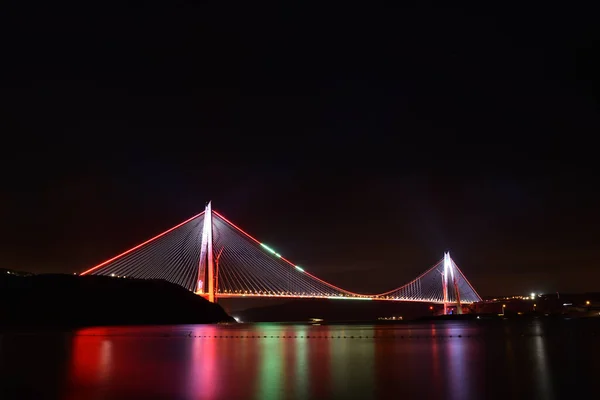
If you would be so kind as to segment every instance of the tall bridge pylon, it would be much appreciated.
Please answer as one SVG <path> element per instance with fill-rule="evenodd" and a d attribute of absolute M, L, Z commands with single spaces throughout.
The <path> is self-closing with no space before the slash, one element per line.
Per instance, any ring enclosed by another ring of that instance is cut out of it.
<path fill-rule="evenodd" d="M 376 294 L 364 294 L 351 292 L 321 279 L 285 258 L 275 250 L 250 235 L 214 210 L 209 202 L 204 211 L 166 231 L 84 272 L 79 275 L 102 275 L 120 278 L 161 279 L 177 284 L 213 302 L 220 298 L 257 297 L 348 299 L 361 300 L 404 301 L 443 304 L 445 314 L 449 306 L 456 306 L 457 312 L 461 313 L 461 305 L 482 300 L 447 252 L 439 262 L 409 283 L 387 292 Z"/>

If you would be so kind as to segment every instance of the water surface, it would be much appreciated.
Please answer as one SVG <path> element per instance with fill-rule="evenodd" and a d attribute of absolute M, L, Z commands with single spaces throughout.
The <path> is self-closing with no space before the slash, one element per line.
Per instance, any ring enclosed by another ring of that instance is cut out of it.
<path fill-rule="evenodd" d="M 271 324 L 199 325 L 88 328 L 66 333 L 14 332 L 0 334 L 0 399 L 283 399 L 370 399 L 387 398 L 470 399 L 519 398 L 536 399 L 571 398 L 579 393 L 596 393 L 595 379 L 600 375 L 600 320 L 570 320 L 552 321 L 536 319 L 527 321 L 496 321 L 444 322 L 395 325 L 294 325 Z"/>

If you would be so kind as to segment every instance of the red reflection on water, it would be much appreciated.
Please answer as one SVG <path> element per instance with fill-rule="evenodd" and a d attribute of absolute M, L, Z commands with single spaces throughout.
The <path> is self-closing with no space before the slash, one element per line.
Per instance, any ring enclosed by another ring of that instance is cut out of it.
<path fill-rule="evenodd" d="M 134 393 L 160 395 L 168 395 L 180 385 L 180 365 L 165 357 L 166 347 L 156 346 L 157 342 L 165 339 L 145 336 L 152 330 L 138 328 L 112 327 L 114 328 L 93 328 L 80 330 L 74 336 L 72 342 L 70 367 L 67 379 L 66 397 L 76 399 L 97 399 L 111 398 L 110 393 Z M 176 341 L 170 350 L 179 351 Z"/>
<path fill-rule="evenodd" d="M 69 366 L 69 374 L 68 379 L 71 390 L 68 390 L 66 394 L 67 398 L 79 399 L 77 398 L 87 397 L 80 392 L 86 388 L 93 387 L 103 388 L 111 379 L 111 368 L 114 361 L 112 343 L 103 336 L 106 332 L 106 328 L 96 328 L 79 331 L 73 338 L 71 352 L 72 356 Z M 100 397 L 103 395 L 99 389 L 94 395 Z"/>
<path fill-rule="evenodd" d="M 304 368 L 309 368 L 310 378 L 310 388 L 311 398 L 328 398 L 331 390 L 331 339 L 323 338 L 324 335 L 329 336 L 329 326 L 320 326 L 316 333 L 317 339 L 310 339 L 309 356 L 309 364 Z"/>
<path fill-rule="evenodd" d="M 239 337 L 240 331 L 229 331 L 225 328 L 217 326 L 206 325 L 192 328 L 190 337 L 180 339 L 184 346 L 184 352 L 189 352 L 188 362 L 183 367 L 186 378 L 184 384 L 180 390 L 185 393 L 185 397 L 190 399 L 245 398 L 256 390 L 258 369 L 261 353 L 257 351 L 257 344 L 261 343 L 258 339 Z"/>
<path fill-rule="evenodd" d="M 439 353 L 438 344 L 436 339 L 432 339 L 431 343 L 432 365 L 432 377 L 433 382 L 437 385 L 441 385 L 439 359 Z M 431 333 L 432 337 L 436 336 L 436 328 L 432 324 Z"/>
<path fill-rule="evenodd" d="M 189 394 L 213 399 L 218 391 L 219 379 L 216 378 L 218 373 L 216 364 L 217 354 L 217 339 L 209 338 L 194 338 L 192 341 L 188 380 Z M 207 326 L 202 329 L 201 334 L 206 335 L 214 336 L 216 331 L 213 326 Z"/>
<path fill-rule="evenodd" d="M 70 368 L 71 366 L 71 374 L 73 379 L 85 385 L 95 383 L 97 379 L 100 362 L 101 342 L 95 338 L 76 336 L 73 340 L 72 358 Z"/>
<path fill-rule="evenodd" d="M 431 338 L 408 337 L 406 331 L 394 336 L 381 330 L 373 340 L 374 332 L 351 328 L 298 326 L 281 328 L 277 326 L 232 327 L 207 325 L 203 326 L 113 328 L 82 330 L 73 338 L 70 374 L 69 399 L 120 399 L 133 392 L 139 397 L 190 399 L 236 398 L 329 398 L 359 395 L 363 398 L 380 397 L 391 391 L 400 396 L 414 397 L 423 394 L 428 397 L 471 395 L 471 387 L 457 388 L 466 377 L 469 364 L 466 355 L 474 350 L 470 341 L 448 338 L 443 329 L 427 326 L 424 330 Z M 416 382 L 428 382 L 417 387 Z"/>

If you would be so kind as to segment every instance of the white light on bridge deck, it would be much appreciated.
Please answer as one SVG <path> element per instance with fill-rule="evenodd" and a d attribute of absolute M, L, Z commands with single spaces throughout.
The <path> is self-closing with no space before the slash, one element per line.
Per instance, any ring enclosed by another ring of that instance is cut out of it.
<path fill-rule="evenodd" d="M 372 300 L 372 298 L 368 297 L 352 297 L 334 296 L 328 296 L 327 299 L 336 299 L 355 300 Z"/>
<path fill-rule="evenodd" d="M 296 269 L 302 272 L 304 272 L 304 271 L 301 267 L 297 266 L 295 266 Z"/>

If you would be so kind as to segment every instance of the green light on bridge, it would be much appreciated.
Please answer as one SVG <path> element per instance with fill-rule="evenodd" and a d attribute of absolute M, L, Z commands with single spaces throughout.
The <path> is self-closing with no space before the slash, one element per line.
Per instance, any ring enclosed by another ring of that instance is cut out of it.
<path fill-rule="evenodd" d="M 296 269 L 302 272 L 304 272 L 304 269 L 298 266 L 295 266 Z"/>
<path fill-rule="evenodd" d="M 269 252 L 278 257 L 281 258 L 281 255 L 276 252 L 272 249 L 266 245 L 262 243 L 260 243 L 261 246 Z"/>

